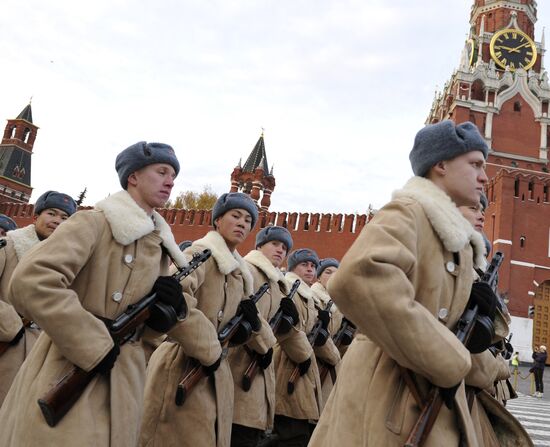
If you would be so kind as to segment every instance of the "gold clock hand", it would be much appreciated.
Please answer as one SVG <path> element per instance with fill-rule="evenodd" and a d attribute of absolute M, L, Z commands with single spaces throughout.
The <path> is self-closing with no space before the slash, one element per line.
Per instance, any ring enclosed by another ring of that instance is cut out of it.
<path fill-rule="evenodd" d="M 530 44 L 528 43 L 530 42 L 525 42 L 525 43 L 517 47 L 515 47 L 513 51 L 515 52 L 519 52 L 519 48 L 520 49 Z"/>

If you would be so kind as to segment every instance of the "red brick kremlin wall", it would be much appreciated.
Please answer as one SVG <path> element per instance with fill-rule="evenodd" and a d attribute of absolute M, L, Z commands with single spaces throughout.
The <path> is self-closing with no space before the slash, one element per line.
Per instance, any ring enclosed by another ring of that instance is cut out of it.
<path fill-rule="evenodd" d="M 368 221 L 367 215 L 354 215 L 307 213 L 268 212 L 260 214 L 258 223 L 252 233 L 238 250 L 243 255 L 254 248 L 255 236 L 260 229 L 270 224 L 285 226 L 291 232 L 294 242 L 294 248 L 310 248 L 315 250 L 321 258 L 330 257 L 341 259 Z M 171 227 L 177 243 L 186 240 L 197 240 L 213 229 L 211 225 L 211 211 L 174 209 L 160 209 L 159 212 Z M 19 227 L 27 226 L 33 222 L 33 215 L 34 205 L 26 204 L 2 203 L 0 207 L 0 212 L 9 216 L 15 220 Z M 79 209 L 89 209 L 90 207 L 83 207 Z"/>

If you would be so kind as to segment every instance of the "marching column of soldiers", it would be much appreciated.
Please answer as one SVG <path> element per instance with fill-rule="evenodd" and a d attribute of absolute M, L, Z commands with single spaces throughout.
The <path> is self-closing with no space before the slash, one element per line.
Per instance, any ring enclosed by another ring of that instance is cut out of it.
<path fill-rule="evenodd" d="M 419 130 L 409 157 L 414 175 L 370 221 L 341 261 L 331 258 L 322 259 L 309 247 L 296 247 L 288 229 L 271 225 L 258 231 L 254 249 L 242 258 L 239 249 L 259 220 L 257 206 L 245 193 L 223 193 L 212 210 L 213 228 L 202 239 L 178 246 L 169 226 L 155 210 L 166 204 L 181 166 L 172 147 L 166 144 L 139 142 L 122 151 L 114 162 L 122 189 L 89 209 L 76 212 L 77 205 L 69 195 L 49 190 L 36 201 L 34 224 L 18 230 L 12 219 L 0 215 L 0 446 L 260 446 L 529 446 L 533 444 L 521 424 L 504 408 L 505 401 L 511 398 L 506 361 L 509 315 L 494 286 L 495 262 L 486 262 L 491 248 L 483 234 L 485 169 L 488 147 L 474 124 L 444 121 Z"/>

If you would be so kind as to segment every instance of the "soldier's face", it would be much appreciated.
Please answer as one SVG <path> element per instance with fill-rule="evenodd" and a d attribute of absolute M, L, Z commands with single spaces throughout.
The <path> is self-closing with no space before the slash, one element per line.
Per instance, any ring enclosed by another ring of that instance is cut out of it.
<path fill-rule="evenodd" d="M 67 213 L 59 209 L 53 208 L 49 208 L 43 210 L 39 215 L 35 217 L 34 226 L 35 224 L 35 230 L 40 240 L 48 238 L 55 230 L 59 225 L 69 217 Z"/>
<path fill-rule="evenodd" d="M 476 206 L 480 203 L 480 199 L 484 186 L 488 180 L 485 170 L 485 160 L 481 151 L 471 151 L 449 160 L 440 162 L 436 165 L 440 176 L 440 185 L 444 191 L 448 194 L 458 207 L 463 206 Z"/>
<path fill-rule="evenodd" d="M 260 247 L 259 250 L 271 262 L 273 266 L 277 268 L 281 266 L 286 257 L 287 251 L 286 246 L 280 241 L 269 241 Z"/>
<path fill-rule="evenodd" d="M 128 178 L 128 191 L 134 199 L 146 212 L 151 213 L 154 208 L 159 208 L 163 207 L 170 197 L 176 175 L 174 168 L 170 165 L 165 163 L 156 163 L 145 167 L 131 174 Z"/>
<path fill-rule="evenodd" d="M 330 266 L 325 269 L 324 269 L 319 278 L 318 277 L 320 283 L 326 288 L 328 281 L 333 274 L 337 271 L 337 267 Z"/>
<path fill-rule="evenodd" d="M 216 229 L 224 239 L 230 250 L 234 250 L 236 246 L 243 242 L 251 231 L 252 223 L 252 218 L 249 212 L 243 209 L 232 209 L 216 219 Z"/>
<path fill-rule="evenodd" d="M 316 276 L 316 268 L 315 264 L 309 261 L 305 261 L 300 263 L 296 265 L 292 271 L 294 273 L 301 279 L 309 286 L 311 286 Z"/>
<path fill-rule="evenodd" d="M 485 218 L 484 213 L 480 204 L 476 206 L 460 206 L 459 209 L 461 213 L 468 222 L 474 227 L 476 231 L 480 232 L 483 230 Z"/>

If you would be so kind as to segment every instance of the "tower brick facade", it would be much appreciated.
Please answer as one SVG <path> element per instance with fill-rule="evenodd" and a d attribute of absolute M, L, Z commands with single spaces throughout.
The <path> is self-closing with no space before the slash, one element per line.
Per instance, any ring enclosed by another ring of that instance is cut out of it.
<path fill-rule="evenodd" d="M 543 293 L 550 285 L 550 180 L 548 160 L 550 86 L 544 64 L 545 50 L 544 32 L 539 42 L 535 35 L 537 7 L 535 0 L 475 0 L 471 10 L 470 23 L 470 35 L 463 52 L 460 65 L 440 93 L 436 94 L 426 123 L 434 123 L 444 119 L 450 119 L 458 123 L 468 121 L 475 123 L 491 148 L 487 164 L 489 206 L 486 211 L 485 231 L 493 245 L 493 250 L 504 252 L 505 260 L 500 273 L 499 289 L 514 317 L 522 319 L 528 316 L 528 308 L 535 303 L 535 299 L 547 300 L 546 305 L 541 301 L 534 319 L 532 344 L 546 344 L 550 343 L 549 322 L 550 293 Z"/>
<path fill-rule="evenodd" d="M 37 135 L 38 127 L 32 123 L 32 113 L 30 102 L 15 119 L 8 119 L 0 146 L 0 202 L 28 203 L 32 192 L 31 181 L 31 158 L 33 146 Z"/>

